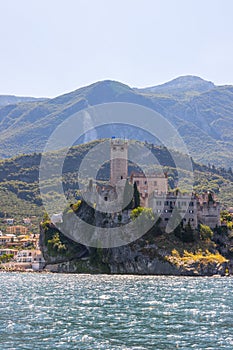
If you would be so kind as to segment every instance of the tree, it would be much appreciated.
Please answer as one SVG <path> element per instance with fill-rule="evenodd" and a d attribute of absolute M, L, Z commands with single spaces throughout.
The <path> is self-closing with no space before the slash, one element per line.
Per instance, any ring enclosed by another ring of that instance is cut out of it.
<path fill-rule="evenodd" d="M 211 192 L 209 192 L 208 195 L 208 204 L 210 202 L 214 202 L 213 196 Z"/>
<path fill-rule="evenodd" d="M 230 222 L 232 221 L 232 217 L 230 213 L 226 210 L 223 210 L 223 212 L 222 210 L 220 214 L 221 218 L 221 222 Z"/>
<path fill-rule="evenodd" d="M 181 233 L 182 227 L 182 218 L 180 214 L 179 209 L 176 207 L 174 207 L 171 217 L 168 223 L 168 226 L 171 231 L 172 231 L 179 237 Z"/>
<path fill-rule="evenodd" d="M 155 221 L 155 217 L 151 208 L 139 207 L 137 207 L 131 211 L 131 219 L 134 220 L 140 215 L 142 215 L 142 216 L 145 220 L 149 220 L 154 222 Z"/>
<path fill-rule="evenodd" d="M 134 202 L 133 204 L 134 208 L 140 207 L 140 194 L 138 190 L 136 182 L 134 182 L 134 186 L 132 187 L 134 187 L 133 202 Z"/>
<path fill-rule="evenodd" d="M 123 200 L 123 204 L 122 209 L 124 210 L 128 210 L 133 208 L 133 188 L 131 184 L 130 184 L 127 179 L 125 185 L 124 189 Z"/>
<path fill-rule="evenodd" d="M 183 242 L 193 242 L 194 240 L 194 231 L 191 226 L 190 221 L 188 221 L 188 223 L 185 227 L 183 231 L 183 233 L 182 238 Z"/>
<path fill-rule="evenodd" d="M 213 235 L 213 232 L 210 227 L 206 225 L 200 224 L 200 236 L 202 240 L 208 240 L 212 239 Z"/>

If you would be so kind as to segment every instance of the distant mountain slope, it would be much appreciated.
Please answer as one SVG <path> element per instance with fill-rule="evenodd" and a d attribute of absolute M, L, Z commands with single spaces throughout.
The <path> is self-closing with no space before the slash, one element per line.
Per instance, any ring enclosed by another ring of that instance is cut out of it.
<path fill-rule="evenodd" d="M 195 76 L 187 75 L 189 76 L 182 76 L 161 85 L 145 88 L 139 90 L 147 93 L 162 94 L 175 95 L 173 96 L 182 95 L 183 93 L 184 96 L 189 95 L 202 93 L 215 88 L 215 85 L 211 82 L 206 81 L 199 77 Z"/>
<path fill-rule="evenodd" d="M 46 100 L 43 98 L 25 97 L 21 97 L 10 95 L 0 95 L 0 106 L 10 105 L 11 104 L 17 104 L 23 102 L 39 101 Z"/>
<path fill-rule="evenodd" d="M 21 153 L 32 153 L 36 151 L 42 151 L 49 136 L 58 125 L 74 113 L 90 106 L 111 102 L 126 102 L 138 104 L 152 109 L 160 113 L 175 126 L 183 138 L 192 157 L 197 161 L 203 163 L 214 163 L 215 165 L 228 167 L 233 165 L 232 153 L 233 149 L 233 86 L 217 86 L 198 77 L 188 76 L 179 78 L 159 86 L 143 89 L 134 89 L 124 84 L 114 81 L 101 81 L 49 100 L 28 102 L 0 107 L 0 158 L 8 157 Z M 141 141 L 147 140 L 151 142 L 149 136 L 142 132 L 125 126 L 120 128 L 113 125 L 95 131 L 96 138 L 110 137 L 114 135 L 134 139 L 136 134 Z"/>

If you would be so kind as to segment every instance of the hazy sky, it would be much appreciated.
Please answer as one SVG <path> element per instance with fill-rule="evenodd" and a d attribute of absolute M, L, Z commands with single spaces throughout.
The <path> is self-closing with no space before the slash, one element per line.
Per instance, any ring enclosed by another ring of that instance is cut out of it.
<path fill-rule="evenodd" d="M 121 81 L 131 86 L 140 87 L 157 85 L 181 75 L 191 74 L 200 76 L 217 84 L 233 84 L 233 0 L 227 0 L 38 0 L 0 0 L 0 94 L 8 94 L 38 96 L 54 96 L 70 91 L 99 80 L 109 79 Z"/>

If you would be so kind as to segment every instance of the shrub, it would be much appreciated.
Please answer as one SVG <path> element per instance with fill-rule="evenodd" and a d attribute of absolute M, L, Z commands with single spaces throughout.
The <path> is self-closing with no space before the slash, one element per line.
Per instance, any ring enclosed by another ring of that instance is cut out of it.
<path fill-rule="evenodd" d="M 202 225 L 201 223 L 200 228 L 200 236 L 202 240 L 211 240 L 213 237 L 213 232 L 209 226 L 205 225 Z"/>

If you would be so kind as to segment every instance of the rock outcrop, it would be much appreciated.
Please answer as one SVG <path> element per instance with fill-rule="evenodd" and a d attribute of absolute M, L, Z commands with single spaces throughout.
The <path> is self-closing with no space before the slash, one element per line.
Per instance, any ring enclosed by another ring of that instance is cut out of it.
<path fill-rule="evenodd" d="M 203 255 L 198 260 L 195 255 L 186 257 L 181 255 L 173 256 L 172 251 L 179 245 L 186 249 L 183 243 L 178 240 L 175 236 L 167 236 L 160 231 L 156 226 L 149 232 L 135 241 L 129 244 L 114 248 L 95 248 L 80 244 L 72 240 L 75 235 L 75 230 L 84 231 L 80 234 L 86 234 L 81 224 L 75 222 L 74 216 L 68 212 L 63 223 L 59 228 L 50 223 L 45 223 L 41 226 L 40 243 L 46 264 L 46 268 L 51 271 L 57 272 L 74 273 L 99 273 L 122 274 L 159 275 L 200 276 L 225 275 L 231 269 L 228 260 L 221 256 L 217 250 L 212 249 L 214 243 L 210 241 L 211 253 L 211 258 L 209 258 L 206 247 L 201 241 L 198 248 L 203 248 Z M 97 214 L 98 222 L 94 210 L 83 203 L 78 210 L 79 217 L 97 226 L 103 225 L 110 227 L 112 223 L 108 220 L 107 224 L 103 224 L 106 220 L 106 215 Z M 192 242 L 188 245 L 192 249 Z M 62 232 L 66 232 L 65 236 Z"/>

